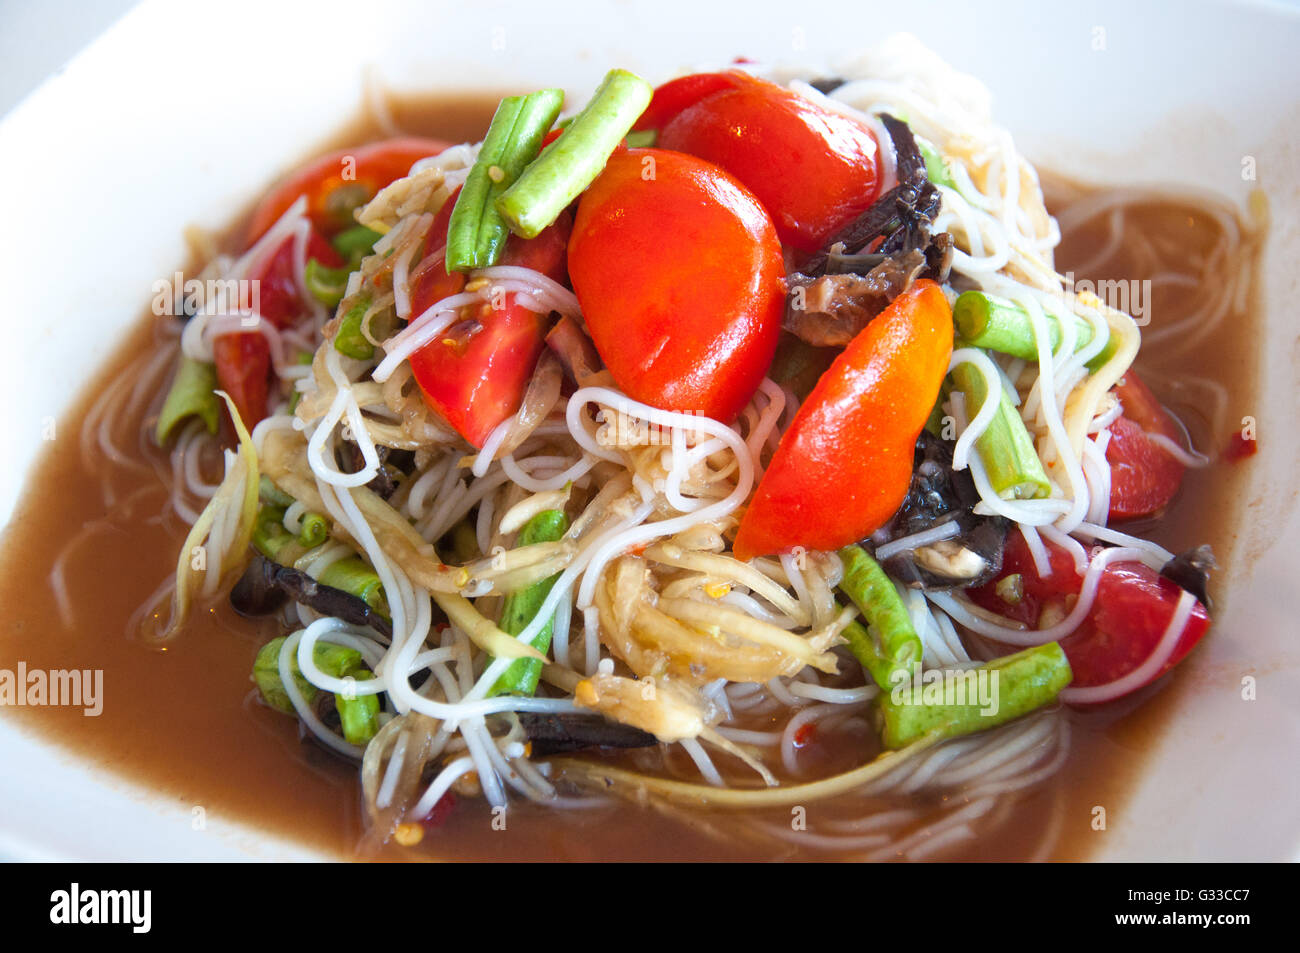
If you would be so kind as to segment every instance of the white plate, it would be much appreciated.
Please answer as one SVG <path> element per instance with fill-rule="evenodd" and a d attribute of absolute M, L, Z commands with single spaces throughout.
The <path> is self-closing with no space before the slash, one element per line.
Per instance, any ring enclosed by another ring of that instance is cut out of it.
<path fill-rule="evenodd" d="M 0 128 L 0 180 L 6 183 L 7 226 L 0 233 L 5 301 L 0 317 L 9 364 L 0 381 L 7 466 L 0 473 L 0 511 L 7 519 L 40 440 L 43 417 L 66 409 L 75 388 L 138 316 L 154 279 L 179 265 L 185 224 L 218 227 L 358 107 L 367 66 L 402 90 L 566 86 L 575 102 L 614 64 L 660 80 L 689 65 L 718 65 L 737 55 L 824 64 L 897 30 L 913 31 L 957 67 L 982 78 L 995 94 L 995 114 L 1034 162 L 1093 181 L 1195 184 L 1242 202 L 1250 185 L 1240 173 L 1249 156 L 1271 198 L 1274 227 L 1266 258 L 1257 475 L 1231 576 L 1232 606 L 1179 674 L 1192 685 L 1099 853 L 1107 859 L 1296 858 L 1300 837 L 1296 761 L 1300 728 L 1300 655 L 1295 646 L 1300 597 L 1294 566 L 1300 546 L 1293 475 L 1300 470 L 1296 261 L 1300 259 L 1300 166 L 1293 144 L 1300 129 L 1300 19 L 1291 7 L 1199 3 L 1144 4 L 794 3 L 499 4 L 315 3 L 296 8 L 259 1 L 200 6 L 153 2 L 136 9 L 5 118 Z M 0 723 L 0 853 L 23 857 L 188 858 L 305 857 L 309 852 L 256 831 L 215 821 L 197 835 L 175 803 L 73 760 Z M 1242 701 L 1240 679 L 1247 673 L 1258 679 L 1257 701 Z"/>

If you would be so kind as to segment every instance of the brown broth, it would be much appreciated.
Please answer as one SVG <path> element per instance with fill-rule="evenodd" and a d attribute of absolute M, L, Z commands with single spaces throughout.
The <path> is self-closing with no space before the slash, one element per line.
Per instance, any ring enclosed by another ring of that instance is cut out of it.
<path fill-rule="evenodd" d="M 356 770 L 302 738 L 296 722 L 259 704 L 250 680 L 253 657 L 277 624 L 239 619 L 223 598 L 197 615 L 165 652 L 140 643 L 128 630 L 128 619 L 170 571 L 187 528 L 170 512 L 159 518 L 167 493 L 152 473 L 118 478 L 119 497 L 133 500 L 131 507 L 105 507 L 98 477 L 87 469 L 74 438 L 57 439 L 34 469 L 0 551 L 0 600 L 9 618 L 0 635 L 0 667 L 103 669 L 104 713 L 92 719 L 71 708 L 20 708 L 3 712 L 30 732 L 165 798 L 204 808 L 212 822 L 237 822 L 267 830 L 344 858 L 389 859 L 424 857 L 471 860 L 746 859 L 819 859 L 829 855 L 776 842 L 710 834 L 708 826 L 728 827 L 725 815 L 671 816 L 627 804 L 558 813 L 523 802 L 512 806 L 507 831 L 495 831 L 483 802 L 462 800 L 447 823 L 413 852 L 392 846 L 362 849 L 363 817 Z M 1045 836 L 1054 836 L 1051 858 L 1086 859 L 1101 842 L 1089 825 L 1095 804 L 1119 812 L 1147 754 L 1153 750 L 1185 685 L 1178 673 L 1098 713 L 1072 713 L 1072 754 L 1054 780 L 1021 798 L 1009 823 L 952 856 L 961 859 L 1021 859 L 1031 856 Z M 1209 540 L 1225 562 L 1231 562 L 1234 488 L 1247 468 L 1218 465 L 1188 475 L 1182 494 L 1151 532 L 1174 550 Z M 393 114 L 407 131 L 459 140 L 481 136 L 496 99 L 394 103 Z M 1180 371 L 1218 379 L 1249 409 L 1256 359 L 1239 330 L 1218 335 L 1206 349 L 1220 358 L 1189 356 Z M 141 351 L 157 346 L 147 320 L 137 325 L 58 431 L 76 435 L 96 398 Z M 62 623 L 50 590 L 50 569 L 71 540 L 94 523 L 67 562 L 77 619 L 70 629 Z M 1194 405 L 1161 393 L 1182 416 L 1198 446 L 1224 445 Z M 1088 257 L 1102 238 L 1090 233 L 1069 236 L 1057 260 L 1062 270 Z M 357 144 L 380 134 L 375 125 L 358 121 L 331 144 Z M 137 459 L 161 466 L 160 452 L 143 441 L 126 449 Z M 1107 277 L 1144 277 L 1110 261 Z M 122 421 L 120 432 L 137 432 L 139 421 Z"/>

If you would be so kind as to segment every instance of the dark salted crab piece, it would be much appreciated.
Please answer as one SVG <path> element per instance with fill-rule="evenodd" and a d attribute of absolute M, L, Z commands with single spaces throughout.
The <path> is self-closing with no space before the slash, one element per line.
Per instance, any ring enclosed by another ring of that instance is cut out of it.
<path fill-rule="evenodd" d="M 1198 599 L 1209 611 L 1213 608 L 1208 592 L 1209 574 L 1218 567 L 1209 545 L 1202 545 L 1172 557 L 1160 570 L 1160 575 L 1175 583 Z"/>
<path fill-rule="evenodd" d="M 931 225 L 940 208 L 940 194 L 926 178 L 924 161 L 906 124 L 886 114 L 880 118 L 892 136 L 897 154 L 898 184 L 879 198 L 866 212 L 834 237 L 831 243 L 788 276 L 789 291 L 784 326 L 786 330 L 813 346 L 845 346 L 875 317 L 919 278 L 929 278 L 941 284 L 949 278 L 953 244 L 949 234 L 931 235 Z"/>
<path fill-rule="evenodd" d="M 846 80 L 840 77 L 834 76 L 814 79 L 809 81 L 809 85 L 816 89 L 824 95 L 828 95 L 836 89 L 845 84 Z"/>
<path fill-rule="evenodd" d="M 832 237 L 826 249 L 812 256 L 801 270 L 815 276 L 825 271 L 832 248 L 839 248 L 850 253 L 875 252 L 890 255 L 914 249 L 923 250 L 929 242 L 932 225 L 941 208 L 941 196 L 936 187 L 927 179 L 924 159 L 907 124 L 887 114 L 878 117 L 889 133 L 894 145 L 897 184 L 878 198 L 867 210 Z"/>
<path fill-rule="evenodd" d="M 850 253 L 838 245 L 829 248 L 825 271 L 827 275 L 840 274 L 866 275 L 882 264 L 891 261 L 897 261 L 911 253 L 888 255 L 879 251 Z M 949 279 L 953 249 L 953 243 L 950 233 L 943 232 L 932 236 L 929 243 L 923 251 L 924 265 L 914 278 L 928 278 L 942 284 Z"/>
<path fill-rule="evenodd" d="M 946 281 L 952 258 L 952 242 L 947 232 L 934 237 L 924 252 L 913 249 L 891 256 L 877 254 L 845 255 L 833 251 L 825 274 L 815 277 L 797 271 L 787 278 L 790 291 L 783 328 L 813 346 L 845 346 L 896 298 L 908 290 L 917 279 L 926 278 L 942 283 Z"/>
<path fill-rule="evenodd" d="M 649 747 L 659 743 L 655 736 L 640 729 L 613 721 L 599 714 L 521 712 L 518 716 L 532 747 L 533 756 L 546 756 L 597 747 L 624 748 Z"/>
<path fill-rule="evenodd" d="M 788 278 L 790 292 L 783 327 L 813 346 L 845 346 L 895 298 L 906 290 L 927 265 L 922 252 L 913 250 L 903 255 L 884 258 L 865 274 L 839 273 L 811 277 L 797 272 Z"/>
<path fill-rule="evenodd" d="M 310 704 L 318 719 L 331 731 L 341 732 L 341 718 L 334 693 L 329 691 L 318 691 Z M 303 737 L 315 738 L 314 734 L 304 725 L 301 725 Z"/>
<path fill-rule="evenodd" d="M 940 197 L 933 185 L 928 182 L 921 186 L 898 185 L 882 195 L 869 209 L 834 236 L 825 249 L 811 256 L 800 270 L 815 276 L 825 272 L 832 248 L 837 247 L 851 253 L 866 251 L 892 254 L 913 248 L 923 249 L 929 240 L 931 223 L 939 211 Z"/>
<path fill-rule="evenodd" d="M 952 444 L 922 430 L 916 445 L 913 476 L 905 501 L 888 524 L 872 536 L 870 542 L 876 549 L 888 542 L 953 523 L 958 527 L 953 536 L 890 556 L 881 563 L 888 574 L 914 588 L 945 590 L 978 586 L 996 577 L 1000 570 L 1008 522 L 1002 517 L 977 515 L 972 511 L 979 498 L 969 472 L 952 470 Z"/>
<path fill-rule="evenodd" d="M 881 113 L 879 119 L 890 135 L 896 155 L 895 172 L 899 184 L 915 187 L 919 189 L 928 184 L 928 180 L 925 162 L 908 124 L 887 113 Z"/>
<path fill-rule="evenodd" d="M 414 467 L 414 452 L 407 450 L 396 449 L 376 444 L 376 450 L 380 465 L 378 473 L 365 487 L 385 500 L 389 498 Z M 364 468 L 366 464 L 359 445 L 352 441 L 346 441 L 340 446 L 338 463 L 353 473 Z"/>
<path fill-rule="evenodd" d="M 362 599 L 345 591 L 322 584 L 302 571 L 275 563 L 257 554 L 230 593 L 230 602 L 235 611 L 246 616 L 261 616 L 277 611 L 289 598 L 323 615 L 338 618 L 351 624 L 370 627 L 385 637 L 391 638 L 392 632 L 389 621 Z"/>

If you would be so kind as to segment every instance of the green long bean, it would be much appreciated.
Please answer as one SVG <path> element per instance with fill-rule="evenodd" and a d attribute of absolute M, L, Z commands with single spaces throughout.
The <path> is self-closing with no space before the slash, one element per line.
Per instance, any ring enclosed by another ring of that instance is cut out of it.
<path fill-rule="evenodd" d="M 953 319 L 958 335 L 970 344 L 1034 362 L 1038 360 L 1037 343 L 1029 315 L 1017 304 L 1009 300 L 979 291 L 967 291 L 959 295 L 953 306 Z M 1076 330 L 1075 349 L 1076 353 L 1092 341 L 1094 331 L 1091 323 L 1076 315 L 1072 315 Z M 1085 363 L 1089 370 L 1095 371 L 1109 360 L 1118 345 L 1117 336 L 1111 335 L 1100 353 Z M 1062 332 L 1059 319 L 1053 313 L 1045 311 L 1051 349 L 1054 353 L 1061 343 Z"/>
<path fill-rule="evenodd" d="M 253 679 L 266 703 L 282 713 L 293 714 L 295 710 L 279 675 L 279 658 L 285 637 L 280 636 L 271 640 L 260 649 L 254 661 Z M 363 667 L 362 657 L 355 649 L 318 641 L 313 648 L 313 662 L 325 673 L 338 678 L 353 676 Z M 290 660 L 290 671 L 296 687 L 308 704 L 315 700 L 318 689 L 301 674 L 295 654 Z"/>
<path fill-rule="evenodd" d="M 192 416 L 198 416 L 210 434 L 217 432 L 221 402 L 215 393 L 218 385 L 215 367 L 210 364 L 202 363 L 182 354 L 176 375 L 165 399 L 155 429 L 155 440 L 160 446 L 165 445 L 180 422 Z"/>
<path fill-rule="evenodd" d="M 307 548 L 313 548 L 322 544 L 328 536 L 329 526 L 328 520 L 321 514 L 308 512 L 301 517 L 298 539 L 299 544 Z"/>
<path fill-rule="evenodd" d="M 534 619 L 559 576 L 558 573 L 506 596 L 499 627 L 509 635 L 518 635 Z M 514 694 L 531 695 L 535 692 L 542 668 L 542 661 L 535 659 L 516 659 L 498 679 L 489 695 Z M 560 540 L 569 527 L 568 518 L 562 510 L 546 510 L 533 517 L 518 533 L 517 545 L 524 546 Z M 553 633 L 553 618 L 549 618 L 528 644 L 545 654 L 549 649 Z"/>
<path fill-rule="evenodd" d="M 938 150 L 929 140 L 914 134 L 914 139 L 918 149 L 924 160 L 928 179 L 933 184 L 957 189 L 948 167 L 947 162 Z"/>
<path fill-rule="evenodd" d="M 380 233 L 362 225 L 355 225 L 335 235 L 331 241 L 332 247 L 350 264 L 353 271 L 360 263 L 361 259 L 372 253 L 374 243 L 381 237 Z"/>
<path fill-rule="evenodd" d="M 1006 391 L 999 383 L 999 401 L 996 413 L 987 427 L 974 443 L 993 489 L 1002 499 L 1027 499 L 1048 497 L 1051 492 L 1051 485 L 1028 430 Z M 957 389 L 962 392 L 968 417 L 973 418 L 985 402 L 988 393 L 984 374 L 971 363 L 962 363 L 953 368 L 951 376 Z"/>
<path fill-rule="evenodd" d="M 301 532 L 296 536 L 285 529 L 283 523 L 286 507 L 264 502 L 258 512 L 254 525 L 252 540 L 254 547 L 267 558 L 280 565 L 290 565 L 311 549 L 323 544 L 328 537 L 328 522 L 323 516 L 313 513 L 304 514 Z M 360 599 L 387 619 L 389 608 L 380 578 L 373 568 L 358 556 L 351 556 L 333 562 L 320 573 L 317 580 L 320 584 L 345 592 Z"/>
<path fill-rule="evenodd" d="M 343 298 L 351 272 L 349 267 L 330 268 L 313 257 L 307 262 L 304 272 L 304 285 L 309 293 L 319 302 L 329 308 L 335 308 Z"/>
<path fill-rule="evenodd" d="M 627 71 L 616 69 L 608 73 L 588 104 L 545 151 L 522 172 L 514 183 L 496 200 L 496 208 L 513 231 L 527 238 L 534 237 L 555 221 L 558 216 L 599 174 L 612 153 L 623 140 L 650 101 L 653 89 L 648 82 Z"/>
<path fill-rule="evenodd" d="M 289 533 L 282 525 L 286 507 L 277 504 L 263 503 L 258 510 L 254 523 L 252 542 L 255 548 L 268 559 L 281 565 L 286 565 L 291 563 L 304 553 L 306 549 L 293 534 Z"/>
<path fill-rule="evenodd" d="M 345 739 L 352 744 L 364 745 L 378 732 L 379 698 L 375 693 L 359 694 L 335 693 L 335 705 L 340 718 L 340 726 Z M 356 682 L 367 681 L 374 678 L 373 673 L 363 668 L 358 668 L 348 674 Z"/>
<path fill-rule="evenodd" d="M 900 673 L 908 678 L 919 669 L 922 656 L 922 644 L 894 583 L 875 560 L 860 546 L 852 545 L 839 550 L 845 573 L 838 587 L 860 610 L 870 629 L 866 634 L 855 632 L 857 647 L 850 636 L 850 648 L 882 689 L 892 688 Z"/>
<path fill-rule="evenodd" d="M 369 295 L 361 294 L 341 318 L 334 340 L 335 349 L 346 356 L 362 360 L 369 360 L 374 355 L 374 344 L 363 334 L 363 321 L 370 304 Z"/>
<path fill-rule="evenodd" d="M 329 565 L 320 574 L 318 580 L 321 584 L 346 592 L 364 601 L 373 609 L 387 617 L 389 609 L 380 578 L 373 568 L 359 557 L 346 557 Z"/>
<path fill-rule="evenodd" d="M 378 729 L 379 700 L 376 694 L 355 694 L 335 693 L 334 698 L 345 740 L 360 745 L 369 741 Z M 265 644 L 254 659 L 253 679 L 262 697 L 270 707 L 286 714 L 296 714 L 279 672 L 279 659 L 285 639 L 282 635 Z M 364 667 L 362 656 L 355 649 L 318 641 L 313 647 L 313 662 L 323 673 L 339 679 L 351 679 L 357 682 L 373 679 L 373 673 Z M 308 704 L 313 703 L 319 690 L 301 674 L 295 654 L 290 660 L 290 670 L 295 686 Z"/>
<path fill-rule="evenodd" d="M 563 103 L 563 90 L 551 88 L 520 96 L 506 97 L 499 104 L 475 162 L 461 190 L 449 220 L 446 254 L 447 273 L 486 267 L 497 264 L 509 233 L 509 228 L 497 206 L 497 201 L 516 181 L 537 155 L 542 141 L 558 116 Z"/>
<path fill-rule="evenodd" d="M 1051 703 L 1072 680 L 1070 664 L 1059 644 L 1052 641 L 971 669 L 928 673 L 898 680 L 880 696 L 879 706 L 883 719 L 883 742 L 887 748 L 899 749 L 928 736 L 952 738 L 995 727 Z"/>

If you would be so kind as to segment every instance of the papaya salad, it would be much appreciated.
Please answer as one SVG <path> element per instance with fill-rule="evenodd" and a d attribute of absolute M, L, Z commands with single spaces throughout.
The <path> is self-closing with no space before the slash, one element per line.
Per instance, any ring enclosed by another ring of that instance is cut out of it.
<path fill-rule="evenodd" d="M 549 87 L 502 99 L 480 143 L 394 138 L 318 157 L 262 198 L 231 254 L 211 254 L 199 278 L 251 283 L 256 304 L 200 302 L 174 320 L 180 347 L 154 430 L 176 473 L 173 505 L 191 526 L 175 571 L 139 622 L 154 641 L 180 637 L 191 614 L 218 599 L 282 624 L 251 664 L 261 703 L 298 720 L 313 740 L 357 765 L 371 835 L 406 846 L 432 840 L 468 800 L 505 812 L 524 801 L 568 812 L 623 799 L 674 816 L 704 818 L 723 835 L 787 840 L 868 858 L 942 856 L 1059 769 L 1070 750 L 1070 713 L 1110 704 L 1157 680 L 1188 654 L 1209 628 L 1209 547 L 1175 555 L 1123 526 L 1160 517 L 1188 468 L 1206 461 L 1131 366 L 1142 342 L 1134 318 L 1073 285 L 1053 267 L 1059 234 L 1033 169 L 990 115 L 988 93 L 910 39 L 898 38 L 831 76 L 744 64 L 652 84 L 614 68 L 580 109 Z M 196 460 L 210 447 L 224 447 L 224 473 L 207 476 Z M 826 744 L 814 762 L 805 747 L 813 733 Z"/>

